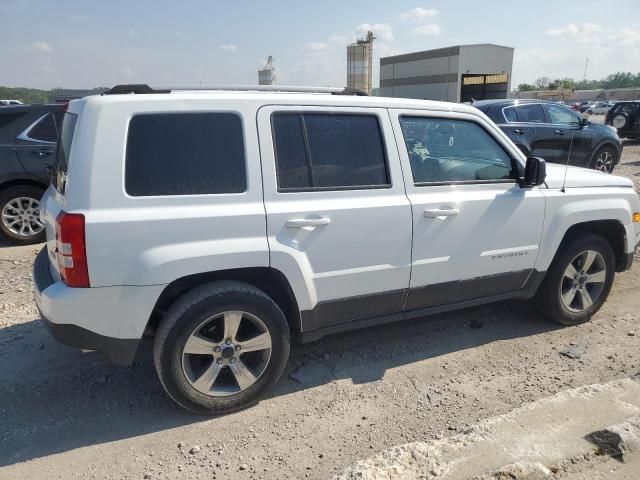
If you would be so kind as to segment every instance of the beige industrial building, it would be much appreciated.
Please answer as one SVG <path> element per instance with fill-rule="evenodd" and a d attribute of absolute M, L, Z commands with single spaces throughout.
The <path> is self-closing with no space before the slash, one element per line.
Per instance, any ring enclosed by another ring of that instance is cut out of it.
<path fill-rule="evenodd" d="M 258 71 L 258 75 L 259 85 L 276 85 L 276 79 L 275 68 L 273 64 L 273 57 L 269 54 L 266 64 L 264 68 Z"/>
<path fill-rule="evenodd" d="M 373 41 L 375 38 L 374 33 L 369 31 L 364 39 L 361 39 L 347 46 L 347 87 L 356 88 L 371 94 L 372 86 Z"/>
<path fill-rule="evenodd" d="M 475 45 L 462 45 L 380 58 L 380 95 L 384 96 L 462 102 L 484 99 L 507 98 L 510 93 L 514 48 L 490 44 L 477 44 Z"/>

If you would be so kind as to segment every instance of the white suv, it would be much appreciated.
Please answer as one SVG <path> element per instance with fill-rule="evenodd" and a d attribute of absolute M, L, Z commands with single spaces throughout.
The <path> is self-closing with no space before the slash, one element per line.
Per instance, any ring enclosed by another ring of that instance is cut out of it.
<path fill-rule="evenodd" d="M 159 378 L 170 397 L 189 410 L 204 413 L 232 411 L 254 402 L 276 382 L 287 362 L 291 340 L 310 341 L 328 334 L 501 300 L 534 298 L 543 315 L 568 326 L 586 321 L 604 304 L 616 273 L 629 268 L 640 236 L 640 203 L 630 180 L 590 170 L 553 165 L 536 158 L 526 159 L 503 132 L 474 107 L 439 102 L 346 95 L 331 90 L 263 91 L 158 91 L 145 86 L 121 86 L 104 94 L 70 102 L 63 124 L 54 181 L 44 196 L 42 214 L 49 240 L 34 264 L 35 296 L 43 320 L 55 337 L 66 344 L 102 351 L 114 364 L 129 365 L 143 336 L 154 336 L 154 358 Z"/>

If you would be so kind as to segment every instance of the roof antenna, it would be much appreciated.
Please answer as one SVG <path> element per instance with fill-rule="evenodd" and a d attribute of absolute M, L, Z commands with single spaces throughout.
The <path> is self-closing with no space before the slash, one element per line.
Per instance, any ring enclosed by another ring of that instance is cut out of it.
<path fill-rule="evenodd" d="M 575 135 L 575 131 L 572 131 L 572 135 L 570 143 L 568 155 L 567 162 L 565 166 L 565 170 L 564 175 L 563 182 L 561 190 L 562 193 L 565 193 L 565 187 L 567 175 L 568 167 L 570 162 L 572 147 Z"/>

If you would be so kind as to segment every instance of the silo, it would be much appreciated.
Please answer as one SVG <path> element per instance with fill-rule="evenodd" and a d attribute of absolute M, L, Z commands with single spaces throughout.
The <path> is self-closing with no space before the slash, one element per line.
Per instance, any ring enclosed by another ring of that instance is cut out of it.
<path fill-rule="evenodd" d="M 368 31 L 366 37 L 355 42 L 347 46 L 347 86 L 360 89 L 370 94 L 372 89 L 372 71 L 373 41 L 375 37 L 372 31 Z"/>
<path fill-rule="evenodd" d="M 275 67 L 273 65 L 273 57 L 269 54 L 267 62 L 264 68 L 258 71 L 259 85 L 275 85 L 276 83 Z"/>

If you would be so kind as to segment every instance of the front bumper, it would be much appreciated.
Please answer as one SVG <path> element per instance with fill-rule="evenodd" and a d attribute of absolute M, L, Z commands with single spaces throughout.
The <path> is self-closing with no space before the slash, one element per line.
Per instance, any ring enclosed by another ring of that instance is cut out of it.
<path fill-rule="evenodd" d="M 132 363 L 141 337 L 160 290 L 156 287 L 125 287 L 69 288 L 61 282 L 56 282 L 51 275 L 46 245 L 36 258 L 33 268 L 34 290 L 35 300 L 43 322 L 54 338 L 64 344 L 85 349 L 101 351 L 113 364 L 125 366 Z"/>

